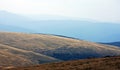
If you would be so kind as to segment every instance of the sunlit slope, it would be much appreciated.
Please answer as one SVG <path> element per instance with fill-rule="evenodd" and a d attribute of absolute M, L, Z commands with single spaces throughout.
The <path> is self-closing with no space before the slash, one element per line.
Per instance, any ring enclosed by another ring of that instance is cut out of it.
<path fill-rule="evenodd" d="M 60 61 L 51 57 L 46 56 L 41 54 L 30 51 L 19 49 L 9 46 L 1 44 L 0 45 L 0 66 L 25 66 L 38 64 L 43 63 L 53 62 L 58 61 Z"/>
<path fill-rule="evenodd" d="M 80 40 L 69 38 L 57 36 L 44 34 L 29 34 L 19 33 L 15 33 L 1 32 L 0 35 L 0 43 L 6 45 L 12 46 L 12 47 L 25 50 L 30 51 L 31 51 L 42 54 L 56 58 L 62 60 L 73 60 L 78 59 L 91 58 L 98 57 L 111 56 L 120 55 L 120 48 L 119 48 L 115 46 L 111 46 L 100 44 L 90 42 L 86 41 Z"/>

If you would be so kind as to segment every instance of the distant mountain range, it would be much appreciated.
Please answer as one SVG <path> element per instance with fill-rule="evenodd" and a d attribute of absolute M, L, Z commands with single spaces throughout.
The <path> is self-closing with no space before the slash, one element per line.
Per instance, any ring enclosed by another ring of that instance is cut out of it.
<path fill-rule="evenodd" d="M 120 55 L 120 49 L 119 47 L 107 45 L 95 43 L 81 40 L 74 39 L 72 38 L 68 38 L 59 36 L 44 34 L 30 34 L 18 33 L 4 32 L 0 32 L 0 66 L 23 66 L 34 65 L 43 63 L 47 63 L 63 61 L 74 60 L 80 59 L 95 58 L 109 56 L 116 56 Z"/>
<path fill-rule="evenodd" d="M 120 24 L 111 23 L 99 22 L 95 21 L 81 20 L 67 20 L 69 19 L 62 20 L 64 19 L 60 20 L 37 20 L 37 16 L 35 21 L 35 18 L 34 20 L 20 15 L 18 15 L 4 11 L 0 11 L 0 30 L 20 32 L 38 33 L 52 34 L 61 35 L 72 37 L 85 40 L 97 42 L 110 42 L 119 41 L 120 39 L 120 31 L 119 33 L 120 28 Z M 6 28 L 7 26 L 7 30 Z"/>

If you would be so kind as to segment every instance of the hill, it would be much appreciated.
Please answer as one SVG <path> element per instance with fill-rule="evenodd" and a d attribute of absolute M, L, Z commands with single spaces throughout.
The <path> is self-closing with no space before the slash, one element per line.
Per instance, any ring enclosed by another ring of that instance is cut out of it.
<path fill-rule="evenodd" d="M 19 67 L 17 69 L 17 67 L 9 69 L 11 68 L 7 69 L 9 70 L 119 70 L 120 68 L 120 57 L 107 57 L 105 58 L 90 59 L 80 60 L 70 61 L 55 63 L 45 64 L 33 66 L 25 67 Z"/>
<path fill-rule="evenodd" d="M 32 30 L 20 27 L 12 25 L 2 24 L 0 22 L 0 31 L 6 31 L 19 32 L 32 32 Z"/>
<path fill-rule="evenodd" d="M 111 45 L 118 46 L 120 47 L 120 42 L 112 42 L 108 43 L 102 43 L 105 44 Z"/>
<path fill-rule="evenodd" d="M 39 56 L 42 55 L 40 56 L 46 55 L 45 58 L 46 58 L 47 55 L 47 58 L 49 58 L 44 61 L 46 61 L 50 59 L 50 61 L 53 60 L 52 63 L 55 59 L 55 61 L 58 59 L 59 60 L 75 60 L 80 59 L 93 58 L 109 56 L 115 56 L 120 55 L 120 48 L 115 46 L 106 45 L 90 42 L 76 39 L 64 37 L 51 35 L 45 34 L 32 34 L 18 33 L 4 32 L 0 32 L 0 44 L 6 45 L 11 47 L 14 48 L 23 50 L 27 51 L 31 51 L 32 52 L 27 54 L 31 54 L 29 55 L 24 55 L 24 56 L 28 57 L 32 54 L 34 58 L 34 62 L 36 60 L 41 60 L 41 57 L 38 57 L 39 54 Z M 20 54 L 18 53 L 11 51 L 15 54 Z M 55 58 L 53 59 L 51 59 L 50 57 Z M 34 56 L 38 55 L 37 56 L 37 57 Z"/>

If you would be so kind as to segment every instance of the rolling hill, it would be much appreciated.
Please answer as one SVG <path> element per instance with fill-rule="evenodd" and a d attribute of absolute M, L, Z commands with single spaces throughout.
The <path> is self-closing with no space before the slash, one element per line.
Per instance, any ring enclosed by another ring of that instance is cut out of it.
<path fill-rule="evenodd" d="M 3 68 L 6 70 L 119 70 L 120 68 L 120 57 L 106 57 L 108 58 L 104 58 L 92 59 L 78 60 L 73 61 L 69 61 L 56 63 L 45 64 L 33 66 L 25 67 L 20 67 L 16 68 L 18 67 L 12 68 Z"/>
<path fill-rule="evenodd" d="M 11 61 L 8 63 L 6 62 L 1 62 L 2 63 L 1 66 L 3 65 L 4 67 L 4 63 L 5 63 L 6 66 L 13 65 L 13 66 L 17 64 L 14 64 L 15 63 L 24 60 L 23 62 L 23 64 L 19 64 L 18 66 L 33 64 L 33 65 L 38 64 L 52 62 L 56 62 L 70 60 L 85 59 L 89 58 L 93 58 L 109 56 L 116 56 L 120 55 L 120 49 L 119 47 L 107 45 L 95 43 L 81 40 L 70 38 L 58 36 L 45 34 L 30 34 L 20 33 L 4 32 L 0 32 L 0 52 L 1 50 L 0 56 L 5 58 L 3 60 L 1 57 L 0 61 Z M 16 61 L 16 59 L 19 59 L 19 61 Z M 10 58 L 12 59 L 8 59 L 8 57 Z M 6 57 L 2 56 L 5 55 Z M 24 61 L 25 61 L 27 62 L 24 63 Z M 11 63 L 14 63 L 12 64 L 8 64 Z M 6 53 L 3 53 L 4 52 Z M 13 57 L 14 56 L 16 57 Z"/>

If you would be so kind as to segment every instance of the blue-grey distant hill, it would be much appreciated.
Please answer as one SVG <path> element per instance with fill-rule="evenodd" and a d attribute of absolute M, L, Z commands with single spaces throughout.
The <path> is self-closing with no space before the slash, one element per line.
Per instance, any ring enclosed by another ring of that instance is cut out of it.
<path fill-rule="evenodd" d="M 120 41 L 118 42 L 114 42 L 106 43 L 102 43 L 105 44 L 112 45 L 120 47 Z"/>
<path fill-rule="evenodd" d="M 20 15 L 13 14 L 8 12 L 2 11 L 0 11 L 0 30 L 1 30 L 1 26 L 2 27 L 3 30 L 5 26 L 2 26 L 1 25 L 2 24 L 10 25 L 11 26 L 9 27 L 14 26 L 27 29 L 31 30 L 30 32 L 29 30 L 29 32 L 34 33 L 39 33 L 52 34 L 61 35 L 77 38 L 91 41 L 100 42 L 111 42 L 120 40 L 120 31 L 119 33 L 120 28 L 120 24 L 110 23 L 98 22 L 94 21 L 76 20 L 33 20 Z M 27 30 L 26 31 L 21 29 L 22 30 L 17 30 L 17 28 L 15 28 L 11 27 L 14 28 L 10 31 L 14 30 L 18 31 L 19 33 L 19 31 L 28 32 Z M 9 29 L 8 30 L 9 32 Z"/>
<path fill-rule="evenodd" d="M 13 32 L 25 32 L 29 33 L 33 31 L 25 28 L 14 26 L 2 24 L 0 24 L 0 31 L 3 31 L 1 32 L 5 31 L 10 32 L 8 31 Z"/>

